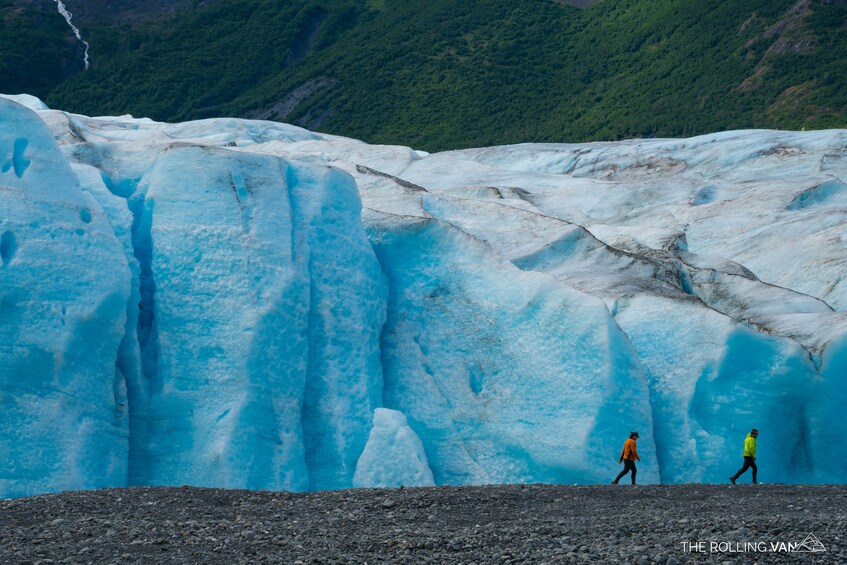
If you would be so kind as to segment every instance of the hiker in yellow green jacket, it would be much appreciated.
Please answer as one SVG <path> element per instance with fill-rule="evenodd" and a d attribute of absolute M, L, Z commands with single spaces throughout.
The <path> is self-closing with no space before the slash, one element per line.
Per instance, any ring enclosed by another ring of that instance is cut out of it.
<path fill-rule="evenodd" d="M 635 465 L 635 461 L 641 461 L 636 449 L 636 442 L 639 436 L 638 432 L 631 432 L 629 440 L 626 440 L 618 463 L 624 462 L 624 468 L 619 474 L 612 484 L 617 484 L 620 479 L 629 472 L 631 471 L 631 481 L 634 486 L 636 483 L 636 476 L 637 470 Z"/>
<path fill-rule="evenodd" d="M 752 483 L 757 485 L 757 467 L 755 462 L 758 432 L 758 429 L 752 429 L 745 440 L 743 458 L 744 456 L 744 463 L 742 468 L 734 475 L 729 478 L 732 484 L 736 484 L 736 481 L 741 474 L 745 473 L 748 468 L 752 468 Z"/>

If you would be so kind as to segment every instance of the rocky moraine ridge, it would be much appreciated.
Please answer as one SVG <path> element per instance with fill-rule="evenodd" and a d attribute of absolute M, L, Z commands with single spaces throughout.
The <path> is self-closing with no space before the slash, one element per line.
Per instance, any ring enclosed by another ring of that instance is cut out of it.
<path fill-rule="evenodd" d="M 621 563 L 675 565 L 686 563 L 847 563 L 847 486 L 747 485 L 686 485 L 666 486 L 583 486 L 525 485 L 374 490 L 370 489 L 296 493 L 188 488 L 138 488 L 83 491 L 0 501 L 0 564 L 194 563 L 217 564 L 289 563 Z"/>

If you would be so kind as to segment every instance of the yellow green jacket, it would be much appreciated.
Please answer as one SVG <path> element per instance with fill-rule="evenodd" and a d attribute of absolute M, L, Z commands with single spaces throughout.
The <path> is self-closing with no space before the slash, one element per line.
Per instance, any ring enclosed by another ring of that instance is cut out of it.
<path fill-rule="evenodd" d="M 743 456 L 756 458 L 756 439 L 750 434 L 748 434 L 745 440 L 744 447 L 744 451 Z"/>

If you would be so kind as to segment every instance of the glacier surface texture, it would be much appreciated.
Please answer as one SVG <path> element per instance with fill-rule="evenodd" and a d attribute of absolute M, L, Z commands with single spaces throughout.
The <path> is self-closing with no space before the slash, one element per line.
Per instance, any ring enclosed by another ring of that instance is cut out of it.
<path fill-rule="evenodd" d="M 837 430 L 847 398 L 847 132 L 734 131 L 692 138 L 582 144 L 530 144 L 428 154 L 397 146 L 376 146 L 272 122 L 220 119 L 169 125 L 128 116 L 91 118 L 49 109 L 31 96 L 0 97 L 0 497 L 126 485 L 188 485 L 261 489 L 311 490 L 356 487 L 530 482 L 607 483 L 617 474 L 620 449 L 630 430 L 640 431 L 641 482 L 722 482 L 739 467 L 746 432 L 760 429 L 758 465 L 763 482 L 843 482 L 847 474 L 847 436 Z"/>

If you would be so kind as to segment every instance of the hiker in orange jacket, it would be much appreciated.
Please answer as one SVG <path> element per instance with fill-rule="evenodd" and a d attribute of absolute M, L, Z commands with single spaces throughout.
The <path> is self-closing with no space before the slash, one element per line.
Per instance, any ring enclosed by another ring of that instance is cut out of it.
<path fill-rule="evenodd" d="M 631 476 L 632 484 L 636 485 L 636 476 L 637 470 L 635 465 L 635 461 L 641 461 L 636 449 L 636 442 L 639 437 L 638 432 L 631 432 L 629 439 L 625 441 L 624 446 L 619 461 L 624 463 L 624 468 L 612 483 L 617 485 L 621 478 L 631 471 Z"/>

